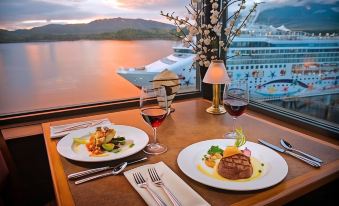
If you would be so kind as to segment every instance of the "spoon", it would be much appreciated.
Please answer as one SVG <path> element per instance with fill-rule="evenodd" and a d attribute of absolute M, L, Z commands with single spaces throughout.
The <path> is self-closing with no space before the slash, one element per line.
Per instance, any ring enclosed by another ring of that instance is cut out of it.
<path fill-rule="evenodd" d="M 120 164 L 113 168 L 114 169 L 110 172 L 105 173 L 93 176 L 76 181 L 75 182 L 76 185 L 89 181 L 100 178 L 112 175 L 116 175 L 123 171 L 126 167 L 127 166 L 127 162 L 124 162 Z"/>
<path fill-rule="evenodd" d="M 283 147 L 288 150 L 300 153 L 301 154 L 318 162 L 320 163 L 324 162 L 322 160 L 318 158 L 306 153 L 299 150 L 293 148 L 292 145 L 285 140 L 281 139 L 280 142 Z"/>

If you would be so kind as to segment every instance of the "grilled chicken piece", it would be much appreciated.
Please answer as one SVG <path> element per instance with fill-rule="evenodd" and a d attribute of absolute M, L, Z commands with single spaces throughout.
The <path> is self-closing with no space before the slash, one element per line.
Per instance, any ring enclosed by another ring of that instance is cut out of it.
<path fill-rule="evenodd" d="M 241 153 L 227 157 L 223 157 L 220 161 L 218 167 L 218 173 L 225 178 L 233 180 L 241 179 L 245 179 L 251 177 L 253 172 L 253 168 L 249 157 Z"/>

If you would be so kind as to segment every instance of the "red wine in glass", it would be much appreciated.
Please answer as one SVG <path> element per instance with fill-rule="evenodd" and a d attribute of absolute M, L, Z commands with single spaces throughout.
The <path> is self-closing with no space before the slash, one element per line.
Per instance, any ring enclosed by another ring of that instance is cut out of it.
<path fill-rule="evenodd" d="M 235 116 L 237 117 L 243 114 L 245 110 L 247 107 L 248 103 L 245 101 L 234 99 L 227 99 L 225 100 L 224 101 L 224 105 L 227 111 L 231 116 Z"/>
<path fill-rule="evenodd" d="M 247 81 L 243 81 L 242 80 L 238 81 L 235 81 L 225 85 L 223 97 L 223 102 L 226 110 L 231 117 L 232 115 L 233 121 L 233 127 L 232 132 L 227 133 L 225 136 L 227 138 L 234 138 L 236 137 L 235 128 L 236 119 L 244 113 L 249 102 L 249 97 L 248 86 Z"/>
<path fill-rule="evenodd" d="M 166 145 L 157 142 L 157 129 L 162 123 L 164 121 L 168 114 L 167 94 L 164 86 L 154 87 L 152 84 L 148 86 L 144 86 L 141 88 L 140 101 L 140 113 L 145 122 L 150 125 L 153 131 L 153 135 L 154 139 L 147 144 L 143 151 L 148 154 L 152 154 L 154 155 L 161 154 L 167 151 Z"/>
<path fill-rule="evenodd" d="M 143 118 L 151 127 L 156 128 L 154 127 L 159 127 L 163 121 L 164 121 L 167 115 L 167 111 L 163 109 L 157 108 L 143 108 L 145 109 L 141 109 L 141 113 Z"/>

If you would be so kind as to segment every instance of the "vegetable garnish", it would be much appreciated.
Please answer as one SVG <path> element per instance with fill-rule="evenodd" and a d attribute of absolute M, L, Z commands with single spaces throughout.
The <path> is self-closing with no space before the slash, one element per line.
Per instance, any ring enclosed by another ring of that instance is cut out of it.
<path fill-rule="evenodd" d="M 223 151 L 220 147 L 219 149 L 219 146 L 210 146 L 212 147 L 208 150 L 208 154 L 212 155 L 218 153 L 222 155 L 223 155 Z"/>
<path fill-rule="evenodd" d="M 107 152 L 118 153 L 134 146 L 133 140 L 129 140 L 124 137 L 120 136 L 115 137 L 116 133 L 114 129 L 106 127 L 97 127 L 95 133 L 90 134 L 90 137 L 86 144 L 87 149 L 90 153 L 90 156 L 103 156 L 101 155 Z M 83 141 L 84 140 L 74 138 L 74 142 L 82 143 Z"/>
<path fill-rule="evenodd" d="M 243 132 L 242 128 L 239 128 L 235 130 L 236 134 L 236 140 L 234 146 L 239 147 L 240 147 L 246 143 L 246 137 Z"/>

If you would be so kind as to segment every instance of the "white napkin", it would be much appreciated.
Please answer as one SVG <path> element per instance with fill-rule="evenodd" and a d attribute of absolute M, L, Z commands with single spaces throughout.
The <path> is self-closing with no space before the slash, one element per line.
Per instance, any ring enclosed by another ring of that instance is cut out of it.
<path fill-rule="evenodd" d="M 162 189 L 162 188 L 155 186 L 152 182 L 150 177 L 148 173 L 148 168 L 155 168 L 164 183 L 172 192 L 182 204 L 184 206 L 188 205 L 189 206 L 207 206 L 211 205 L 207 202 L 178 176 L 162 161 L 155 164 L 149 164 L 138 167 L 128 171 L 124 172 L 124 174 L 127 179 L 137 192 L 138 192 L 148 205 L 158 205 L 146 189 L 138 187 L 133 178 L 133 173 L 140 172 L 151 188 L 165 201 L 167 205 L 173 205 L 170 200 Z"/>
<path fill-rule="evenodd" d="M 80 122 L 62 125 L 55 126 L 51 126 L 51 138 L 55 138 L 62 137 L 68 134 L 73 131 L 85 128 L 92 127 L 97 127 L 104 126 L 112 124 L 108 118 L 104 118 L 104 119 L 95 120 Z"/>

